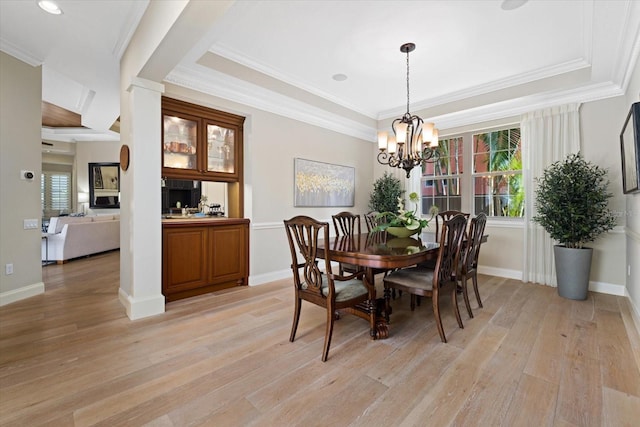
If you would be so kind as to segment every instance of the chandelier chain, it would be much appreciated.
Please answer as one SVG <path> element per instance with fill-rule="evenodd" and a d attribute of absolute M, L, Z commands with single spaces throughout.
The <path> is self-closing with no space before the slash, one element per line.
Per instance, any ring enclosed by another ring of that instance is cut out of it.
<path fill-rule="evenodd" d="M 410 104 L 410 100 L 409 95 L 410 97 L 409 82 L 409 51 L 407 51 L 407 56 L 406 60 L 407 66 L 407 75 L 406 79 L 407 93 L 407 114 L 409 114 Z"/>

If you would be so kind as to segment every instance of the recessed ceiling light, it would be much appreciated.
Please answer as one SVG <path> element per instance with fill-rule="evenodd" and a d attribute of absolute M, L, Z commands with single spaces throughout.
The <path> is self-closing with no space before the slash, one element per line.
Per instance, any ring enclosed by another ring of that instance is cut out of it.
<path fill-rule="evenodd" d="M 338 81 L 343 81 L 347 80 L 348 77 L 344 74 L 336 74 L 332 76 L 333 80 Z"/>
<path fill-rule="evenodd" d="M 501 7 L 504 10 L 513 10 L 518 8 L 524 5 L 529 0 L 503 0 Z"/>
<path fill-rule="evenodd" d="M 59 6 L 58 7 L 57 3 L 51 0 L 39 0 L 37 3 L 40 8 L 45 11 L 51 14 L 58 15 L 62 14 L 63 13 Z"/>

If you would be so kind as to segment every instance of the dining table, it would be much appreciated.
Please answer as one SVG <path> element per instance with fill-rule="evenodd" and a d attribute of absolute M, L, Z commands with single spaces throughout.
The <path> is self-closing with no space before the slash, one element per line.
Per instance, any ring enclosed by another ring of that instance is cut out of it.
<path fill-rule="evenodd" d="M 435 242 L 435 234 L 426 232 L 410 237 L 395 237 L 383 231 L 333 237 L 327 242 L 320 240 L 318 246 L 318 256 L 322 258 L 328 249 L 331 261 L 356 265 L 364 269 L 364 283 L 372 292 L 373 298 L 349 311 L 354 314 L 366 320 L 372 320 L 370 313 L 375 310 L 375 316 L 370 325 L 370 335 L 372 339 L 387 339 L 389 331 L 388 324 L 389 313 L 384 313 L 385 307 L 384 298 L 377 298 L 375 287 L 375 274 L 381 270 L 390 270 L 412 266 L 436 258 L 438 254 L 439 244 Z"/>

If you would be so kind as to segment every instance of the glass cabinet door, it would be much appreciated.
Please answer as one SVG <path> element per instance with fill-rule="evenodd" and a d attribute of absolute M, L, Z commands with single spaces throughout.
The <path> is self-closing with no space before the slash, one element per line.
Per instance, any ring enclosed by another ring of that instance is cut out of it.
<path fill-rule="evenodd" d="M 173 168 L 198 170 L 197 159 L 197 144 L 198 122 L 194 120 L 190 120 L 175 116 L 165 114 L 163 117 L 164 137 L 163 144 L 163 166 Z"/>
<path fill-rule="evenodd" d="M 236 150 L 235 143 L 235 130 L 211 124 L 207 124 L 207 172 L 235 173 L 235 154 Z"/>

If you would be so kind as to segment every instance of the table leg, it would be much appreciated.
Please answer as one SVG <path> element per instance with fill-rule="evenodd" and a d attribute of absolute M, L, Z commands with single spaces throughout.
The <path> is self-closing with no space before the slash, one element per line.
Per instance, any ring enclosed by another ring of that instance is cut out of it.
<path fill-rule="evenodd" d="M 369 302 L 369 309 L 374 315 L 370 317 L 370 334 L 373 339 L 383 339 L 388 338 L 388 315 L 386 312 L 384 299 L 376 297 L 375 280 L 374 269 L 367 267 L 365 275 L 367 285 L 372 291 L 372 298 Z"/>
<path fill-rule="evenodd" d="M 366 269 L 364 280 L 365 284 L 369 290 L 370 295 L 370 299 L 363 303 L 358 305 L 354 308 L 346 308 L 345 311 L 367 320 L 370 322 L 370 334 L 372 340 L 388 338 L 388 324 L 387 320 L 388 316 L 386 313 L 385 302 L 384 298 L 376 298 L 375 284 L 372 269 Z"/>

